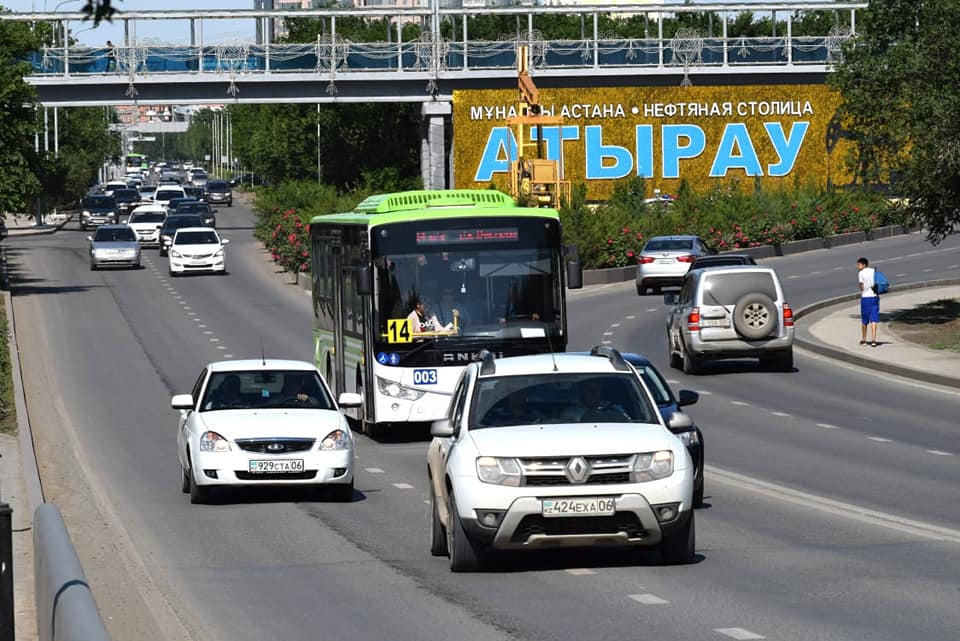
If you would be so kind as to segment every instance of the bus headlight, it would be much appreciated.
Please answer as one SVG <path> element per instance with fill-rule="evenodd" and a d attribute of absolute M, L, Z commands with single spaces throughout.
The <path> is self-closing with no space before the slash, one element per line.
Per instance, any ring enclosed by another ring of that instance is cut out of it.
<path fill-rule="evenodd" d="M 419 390 L 402 385 L 396 382 L 387 380 L 376 376 L 377 385 L 379 392 L 388 396 L 405 400 L 415 401 L 422 397 L 426 392 Z"/>

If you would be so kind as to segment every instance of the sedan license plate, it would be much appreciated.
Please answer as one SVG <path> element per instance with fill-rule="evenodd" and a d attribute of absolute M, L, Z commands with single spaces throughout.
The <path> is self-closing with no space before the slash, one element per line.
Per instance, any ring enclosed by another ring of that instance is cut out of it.
<path fill-rule="evenodd" d="M 656 263 L 659 264 L 670 264 L 675 262 L 675 260 L 671 258 L 659 258 L 661 259 L 656 259 Z"/>
<path fill-rule="evenodd" d="M 298 473 L 304 471 L 304 459 L 290 459 L 286 460 L 249 460 L 249 472 L 254 474 L 259 473 Z"/>
<path fill-rule="evenodd" d="M 546 517 L 581 516 L 605 516 L 614 515 L 616 507 L 614 497 L 583 497 L 576 498 L 542 499 L 542 515 Z"/>
<path fill-rule="evenodd" d="M 701 327 L 729 327 L 729 323 L 727 319 L 723 318 L 724 319 L 701 319 Z"/>

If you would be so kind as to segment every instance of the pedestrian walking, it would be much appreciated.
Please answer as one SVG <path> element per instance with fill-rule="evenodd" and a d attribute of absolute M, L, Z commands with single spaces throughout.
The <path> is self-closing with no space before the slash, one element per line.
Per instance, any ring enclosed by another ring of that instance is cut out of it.
<path fill-rule="evenodd" d="M 116 71 L 117 67 L 117 63 L 116 48 L 110 40 L 107 40 L 106 44 L 107 52 L 107 72 Z"/>
<path fill-rule="evenodd" d="M 861 337 L 860 346 L 868 346 L 877 347 L 877 332 L 879 320 L 879 295 L 874 291 L 875 277 L 875 269 L 870 267 L 868 259 L 864 257 L 859 257 L 857 263 L 859 288 L 861 293 Z M 867 342 L 867 331 L 869 325 L 871 332 L 871 341 Z"/>

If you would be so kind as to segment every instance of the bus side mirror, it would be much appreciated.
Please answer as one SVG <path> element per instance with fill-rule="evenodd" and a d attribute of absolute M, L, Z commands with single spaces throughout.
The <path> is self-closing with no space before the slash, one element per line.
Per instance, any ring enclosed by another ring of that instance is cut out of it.
<path fill-rule="evenodd" d="M 567 277 L 567 287 L 570 289 L 581 289 L 583 286 L 583 271 L 581 263 L 577 260 L 570 260 L 566 263 Z"/>
<path fill-rule="evenodd" d="M 356 285 L 357 294 L 361 295 L 361 296 L 373 294 L 373 269 L 369 266 L 363 266 L 358 271 Z"/>

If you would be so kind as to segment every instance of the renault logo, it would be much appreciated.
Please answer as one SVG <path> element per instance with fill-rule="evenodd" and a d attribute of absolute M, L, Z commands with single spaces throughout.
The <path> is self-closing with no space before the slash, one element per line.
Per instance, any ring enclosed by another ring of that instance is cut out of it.
<path fill-rule="evenodd" d="M 577 456 L 570 459 L 565 468 L 565 474 L 570 482 L 576 484 L 584 484 L 592 472 L 589 464 L 583 457 Z"/>
<path fill-rule="evenodd" d="M 267 451 L 276 452 L 284 451 L 286 448 L 285 444 L 276 442 L 272 442 L 274 443 L 269 443 L 266 447 Z"/>

